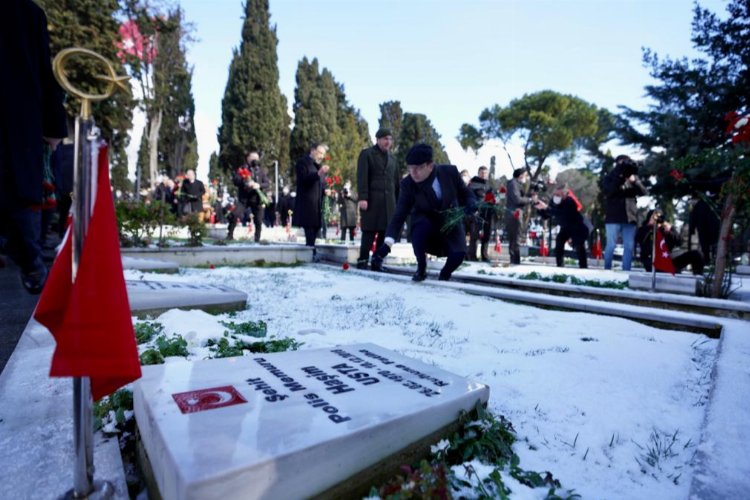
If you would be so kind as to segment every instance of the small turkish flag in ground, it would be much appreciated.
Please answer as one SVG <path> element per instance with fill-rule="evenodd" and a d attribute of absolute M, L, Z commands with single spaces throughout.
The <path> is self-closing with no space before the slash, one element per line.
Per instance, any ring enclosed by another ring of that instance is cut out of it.
<path fill-rule="evenodd" d="M 599 234 L 597 229 L 597 234 L 595 242 L 592 249 L 592 257 L 598 259 L 604 258 L 603 257 L 603 253 L 600 235 Z"/>
<path fill-rule="evenodd" d="M 377 242 L 378 233 L 375 233 L 375 237 L 371 246 L 371 252 L 376 252 L 377 250 L 376 242 Z"/>
<path fill-rule="evenodd" d="M 656 239 L 655 250 L 653 258 L 653 265 L 656 270 L 670 273 L 674 276 L 676 271 L 667 245 L 661 230 L 657 228 L 656 233 Z"/>
<path fill-rule="evenodd" d="M 69 229 L 61 250 L 54 263 L 34 314 L 35 319 L 48 328 L 55 339 L 56 345 L 51 364 L 50 377 L 90 377 L 93 400 L 98 400 L 141 376 L 141 371 L 122 266 L 114 207 L 109 180 L 108 152 L 106 146 L 99 150 L 96 195 L 90 221 L 83 243 L 75 280 L 72 282 L 72 240 L 70 229 L 79 222 L 74 220 Z"/>
<path fill-rule="evenodd" d="M 501 240 L 499 234 L 496 236 L 495 251 L 496 252 L 500 255 L 502 251 Z"/>
<path fill-rule="evenodd" d="M 546 243 L 544 237 L 542 237 L 540 241 L 540 255 L 544 257 L 548 256 L 549 255 L 549 251 L 546 245 Z"/>

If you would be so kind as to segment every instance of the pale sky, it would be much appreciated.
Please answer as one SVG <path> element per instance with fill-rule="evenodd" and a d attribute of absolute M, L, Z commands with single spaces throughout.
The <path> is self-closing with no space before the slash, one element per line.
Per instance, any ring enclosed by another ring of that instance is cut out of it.
<path fill-rule="evenodd" d="M 297 64 L 302 57 L 317 58 L 345 88 L 349 102 L 361 111 L 374 136 L 379 116 L 379 103 L 399 99 L 405 112 L 425 113 L 440 134 L 452 162 L 473 172 L 493 154 L 498 155 L 498 175 L 509 174 L 511 166 L 499 149 L 481 151 L 479 156 L 463 152 L 455 139 L 462 122 L 476 124 L 480 111 L 494 104 L 507 105 L 512 99 L 544 89 L 572 94 L 616 113 L 619 105 L 645 109 L 644 86 L 651 82 L 642 60 L 642 47 L 649 47 L 662 56 L 695 56 L 690 40 L 693 1 L 687 0 L 381 0 L 377 2 L 352 0 L 322 0 L 312 1 L 270 0 L 271 22 L 277 27 L 280 87 L 292 108 Z M 199 178 L 206 178 L 210 153 L 219 149 L 215 136 L 221 119 L 221 104 L 233 48 L 240 46 L 243 8 L 240 0 L 181 0 L 188 21 L 194 23 L 196 42 L 188 46 L 188 62 L 194 66 L 193 82 L 199 150 Z M 724 16 L 726 0 L 702 0 L 700 4 Z M 133 142 L 137 148 L 140 132 L 135 127 Z M 514 162 L 522 162 L 520 152 L 514 152 Z"/>

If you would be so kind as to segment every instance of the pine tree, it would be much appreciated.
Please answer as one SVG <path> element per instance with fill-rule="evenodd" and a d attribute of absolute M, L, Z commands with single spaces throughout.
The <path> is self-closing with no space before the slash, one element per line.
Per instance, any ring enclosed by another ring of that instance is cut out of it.
<path fill-rule="evenodd" d="M 245 4 L 245 16 L 240 47 L 234 51 L 222 104 L 222 123 L 218 132 L 218 141 L 220 145 L 219 161 L 222 168 L 228 171 L 242 163 L 247 150 L 254 149 L 260 151 L 264 165 L 278 160 L 281 171 L 289 164 L 289 119 L 286 99 L 281 93 L 278 82 L 279 76 L 276 51 L 278 42 L 275 27 L 271 27 L 268 0 L 248 0 Z"/>
<path fill-rule="evenodd" d="M 46 12 L 50 37 L 50 51 L 53 56 L 63 49 L 73 47 L 82 47 L 95 51 L 111 61 L 118 75 L 125 73 L 113 41 L 118 39 L 118 23 L 115 16 L 119 8 L 118 0 L 36 0 Z M 92 104 L 92 114 L 105 139 L 110 143 L 111 177 L 114 187 L 123 191 L 129 191 L 133 188 L 127 178 L 128 167 L 125 149 L 129 141 L 128 131 L 132 126 L 132 111 L 135 103 L 129 95 L 119 92 L 108 99 Z M 103 72 L 100 64 L 89 58 L 79 58 L 67 68 L 70 81 L 82 90 L 93 93 L 101 93 L 103 84 L 94 77 Z M 65 107 L 71 119 L 80 113 L 80 102 L 76 99 L 66 99 Z M 69 132 L 73 135 L 73 127 Z"/>
<path fill-rule="evenodd" d="M 158 161 L 159 171 L 173 177 L 178 173 L 197 168 L 198 158 L 194 119 L 195 107 L 192 91 L 192 69 L 187 65 L 185 44 L 188 38 L 182 10 L 178 8 L 169 13 L 167 23 L 175 28 L 164 32 L 159 36 L 159 50 L 154 61 L 155 91 L 163 109 L 163 116 L 158 143 Z"/>

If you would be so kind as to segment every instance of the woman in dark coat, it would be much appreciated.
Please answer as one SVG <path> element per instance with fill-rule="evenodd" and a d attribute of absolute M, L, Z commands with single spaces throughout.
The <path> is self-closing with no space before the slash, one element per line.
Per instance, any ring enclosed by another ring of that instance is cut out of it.
<path fill-rule="evenodd" d="M 589 231 L 579 210 L 579 206 L 570 195 L 567 187 L 562 187 L 555 190 L 549 204 L 540 201 L 536 206 L 539 214 L 544 218 L 553 218 L 560 228 L 556 240 L 555 254 L 557 267 L 564 267 L 564 245 L 570 239 L 576 252 L 579 263 L 579 268 L 587 268 L 587 256 L 585 246 Z"/>
<path fill-rule="evenodd" d="M 346 185 L 341 192 L 338 200 L 340 207 L 341 242 L 345 242 L 346 238 L 347 229 L 350 235 L 350 242 L 354 242 L 354 233 L 357 222 L 357 198 L 352 194 L 350 186 Z"/>
<path fill-rule="evenodd" d="M 322 189 L 321 178 L 325 176 L 330 167 L 319 164 L 323 159 L 327 150 L 327 146 L 323 144 L 313 144 L 308 155 L 298 160 L 295 166 L 296 180 L 296 194 L 292 222 L 295 227 L 302 227 L 305 233 L 306 246 L 315 247 L 315 238 L 321 226 L 322 200 Z M 314 250 L 312 259 L 317 262 L 317 256 Z"/>

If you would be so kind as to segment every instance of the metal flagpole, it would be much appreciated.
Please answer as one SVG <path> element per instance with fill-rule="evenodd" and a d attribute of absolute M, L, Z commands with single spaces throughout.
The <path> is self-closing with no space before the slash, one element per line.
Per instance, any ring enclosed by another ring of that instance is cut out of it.
<path fill-rule="evenodd" d="M 657 247 L 656 249 L 656 243 L 657 225 L 654 220 L 652 238 L 652 275 L 651 292 L 655 291 L 656 279 L 656 269 L 655 264 Z"/>
<path fill-rule="evenodd" d="M 53 62 L 53 69 L 56 79 L 65 90 L 81 99 L 81 113 L 75 120 L 73 226 L 72 239 L 72 279 L 74 283 L 93 206 L 94 152 L 98 146 L 98 133 L 91 115 L 91 101 L 103 100 L 112 95 L 117 86 L 127 91 L 124 82 L 129 78 L 117 76 L 110 62 L 100 55 L 87 49 L 69 48 L 58 53 Z M 106 499 L 113 496 L 114 489 L 110 482 L 102 481 L 93 482 L 94 469 L 93 460 L 93 419 L 90 377 L 73 377 L 73 386 L 74 448 L 75 452 L 73 489 L 67 492 L 64 496 L 70 498 Z M 109 74 L 96 77 L 108 83 L 104 94 L 87 94 L 77 89 L 69 82 L 65 68 L 65 62 L 72 56 L 85 56 L 94 57 L 104 64 Z"/>

